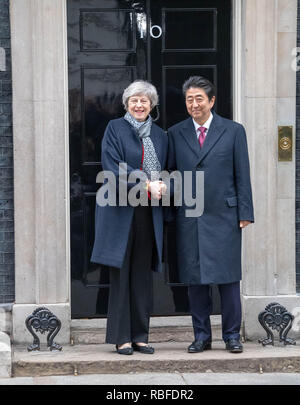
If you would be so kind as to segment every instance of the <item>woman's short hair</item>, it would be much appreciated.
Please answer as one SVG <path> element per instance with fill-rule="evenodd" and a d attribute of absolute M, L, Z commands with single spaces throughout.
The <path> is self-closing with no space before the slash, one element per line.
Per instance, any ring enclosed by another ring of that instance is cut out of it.
<path fill-rule="evenodd" d="M 133 96 L 138 95 L 143 95 L 147 96 L 150 100 L 150 102 L 151 108 L 155 107 L 158 103 L 158 96 L 156 88 L 150 83 L 146 81 L 140 80 L 136 80 L 130 84 L 124 91 L 122 97 L 122 101 L 124 106 L 127 111 L 128 107 L 128 99 Z"/>
<path fill-rule="evenodd" d="M 186 96 L 186 92 L 191 88 L 200 88 L 204 90 L 210 101 L 216 94 L 216 90 L 214 85 L 207 79 L 201 76 L 191 76 L 190 78 L 185 81 L 182 88 L 184 96 Z"/>

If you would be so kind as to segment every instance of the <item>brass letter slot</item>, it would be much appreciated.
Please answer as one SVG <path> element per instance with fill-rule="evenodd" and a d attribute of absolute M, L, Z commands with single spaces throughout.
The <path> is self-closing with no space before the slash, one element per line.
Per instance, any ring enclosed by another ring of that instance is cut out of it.
<path fill-rule="evenodd" d="M 291 126 L 279 126 L 278 129 L 278 160 L 283 162 L 284 161 L 292 161 L 292 155 L 293 147 L 292 149 L 293 139 L 292 140 L 293 127 Z"/>

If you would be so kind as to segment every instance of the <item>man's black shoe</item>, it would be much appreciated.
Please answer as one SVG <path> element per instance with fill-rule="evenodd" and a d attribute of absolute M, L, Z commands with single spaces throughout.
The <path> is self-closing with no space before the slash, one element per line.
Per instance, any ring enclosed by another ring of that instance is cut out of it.
<path fill-rule="evenodd" d="M 243 352 L 243 347 L 239 340 L 237 339 L 230 339 L 226 341 L 226 349 L 232 353 L 239 353 Z"/>
<path fill-rule="evenodd" d="M 211 341 L 209 341 L 195 340 L 188 348 L 188 352 L 191 353 L 203 352 L 205 350 L 210 350 L 211 348 Z"/>

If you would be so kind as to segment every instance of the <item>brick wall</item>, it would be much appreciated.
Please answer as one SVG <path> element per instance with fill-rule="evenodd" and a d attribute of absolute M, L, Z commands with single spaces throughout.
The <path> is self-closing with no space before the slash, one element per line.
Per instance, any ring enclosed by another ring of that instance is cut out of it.
<path fill-rule="evenodd" d="M 10 35 L 9 12 L 9 0 L 0 0 L 0 303 L 8 303 L 14 301 L 14 240 L 13 195 L 13 147 L 12 124 L 12 102 L 11 69 Z"/>
<path fill-rule="evenodd" d="M 296 106 L 296 272 L 297 288 L 297 292 L 300 293 L 300 69 L 297 73 L 297 83 Z M 298 5 L 297 28 L 297 47 L 300 47 L 300 0 L 298 0 Z"/>

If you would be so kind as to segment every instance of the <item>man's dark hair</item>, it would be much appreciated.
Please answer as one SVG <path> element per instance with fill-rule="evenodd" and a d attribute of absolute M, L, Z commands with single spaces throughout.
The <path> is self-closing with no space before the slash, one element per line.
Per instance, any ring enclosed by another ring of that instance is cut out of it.
<path fill-rule="evenodd" d="M 182 88 L 184 96 L 186 96 L 186 93 L 188 89 L 193 88 L 202 88 L 205 92 L 209 99 L 210 100 L 215 96 L 216 92 L 215 86 L 207 79 L 201 76 L 191 76 L 190 78 L 185 81 Z"/>

